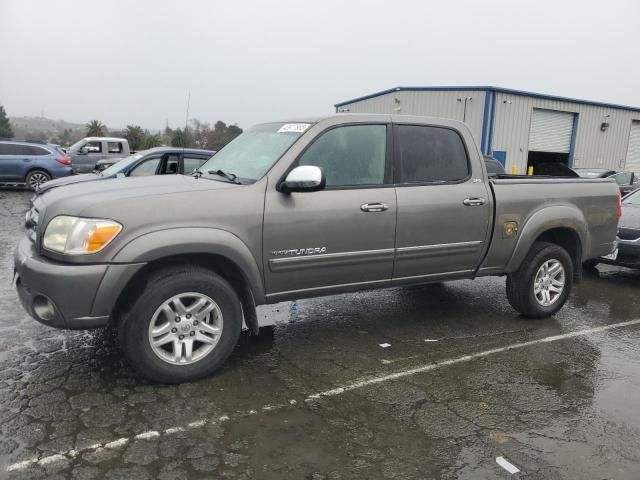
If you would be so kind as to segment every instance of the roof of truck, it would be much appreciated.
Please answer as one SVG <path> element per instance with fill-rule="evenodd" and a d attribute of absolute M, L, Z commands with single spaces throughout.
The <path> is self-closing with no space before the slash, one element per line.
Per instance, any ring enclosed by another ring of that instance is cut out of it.
<path fill-rule="evenodd" d="M 124 138 L 112 137 L 85 137 L 85 140 L 92 141 L 119 141 L 126 142 L 128 141 Z"/>

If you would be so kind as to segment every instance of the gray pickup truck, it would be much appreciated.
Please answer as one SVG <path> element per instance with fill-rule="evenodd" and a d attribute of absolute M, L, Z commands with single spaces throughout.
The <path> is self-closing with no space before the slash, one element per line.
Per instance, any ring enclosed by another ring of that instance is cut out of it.
<path fill-rule="evenodd" d="M 69 147 L 68 154 L 71 158 L 71 165 L 75 173 L 89 173 L 95 170 L 97 162 L 101 160 L 109 161 L 113 163 L 130 155 L 130 148 L 127 140 L 123 138 L 103 137 L 86 137 Z"/>
<path fill-rule="evenodd" d="M 466 124 L 452 120 L 406 116 L 372 115 L 337 115 L 324 118 L 261 124 L 241 134 L 191 176 L 176 175 L 134 178 L 76 184 L 49 190 L 35 196 L 26 218 L 26 232 L 15 253 L 16 285 L 22 303 L 33 319 L 56 328 L 89 329 L 114 323 L 123 352 L 130 364 L 143 375 L 156 381 L 171 383 L 200 379 L 216 370 L 232 352 L 243 326 L 258 333 L 257 305 L 352 291 L 488 276 L 507 275 L 506 290 L 511 305 L 525 317 L 546 317 L 561 309 L 575 281 L 580 278 L 582 261 L 610 253 L 614 249 L 619 211 L 619 192 L 615 183 L 602 180 L 499 176 L 488 180 L 483 158 Z"/>

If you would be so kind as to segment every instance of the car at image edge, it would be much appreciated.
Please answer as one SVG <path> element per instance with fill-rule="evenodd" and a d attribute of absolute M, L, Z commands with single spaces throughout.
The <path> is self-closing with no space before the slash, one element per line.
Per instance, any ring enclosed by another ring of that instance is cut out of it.
<path fill-rule="evenodd" d="M 42 184 L 56 178 L 67 177 L 73 174 L 70 157 L 66 154 L 56 145 L 46 143 L 41 141 L 8 139 L 0 139 L 0 184 L 25 186 L 31 190 L 37 190 Z"/>
<path fill-rule="evenodd" d="M 42 194 L 54 188 L 72 184 L 105 180 L 128 177 L 138 177 L 156 175 L 179 174 L 190 174 L 201 166 L 217 152 L 213 150 L 207 150 L 172 147 L 156 147 L 151 149 L 142 151 L 114 163 L 102 170 L 87 174 L 81 174 L 49 182 L 38 189 L 38 194 Z"/>

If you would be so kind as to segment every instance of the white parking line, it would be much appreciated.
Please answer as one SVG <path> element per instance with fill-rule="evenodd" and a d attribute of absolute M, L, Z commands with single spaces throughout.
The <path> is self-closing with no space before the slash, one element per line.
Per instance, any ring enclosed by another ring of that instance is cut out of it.
<path fill-rule="evenodd" d="M 606 331 L 640 324 L 640 319 L 547 337 L 484 351 L 438 362 L 383 376 L 363 379 L 344 386 L 316 393 L 307 397 L 307 401 L 321 398 L 334 396 L 368 386 L 402 378 L 420 373 L 431 371 L 447 366 L 462 363 L 507 351 L 528 347 L 533 345 L 558 341 L 570 338 L 589 335 Z M 212 419 L 204 419 L 191 422 L 184 426 L 171 427 L 161 431 L 152 430 L 106 442 L 92 445 L 79 450 L 69 450 L 44 457 L 34 458 L 11 464 L 4 469 L 8 472 L 23 470 L 33 465 L 41 466 L 73 459 L 79 455 L 86 452 L 120 448 L 133 441 L 140 440 L 147 440 L 170 435 L 192 429 L 200 428 L 206 425 L 217 424 L 234 419 L 238 419 L 258 414 L 258 410 L 253 409 L 246 412 L 240 412 L 231 416 L 225 415 Z M 286 403 L 277 405 L 267 404 L 260 409 L 264 412 L 268 412 L 297 405 L 296 400 L 290 400 Z"/>
<path fill-rule="evenodd" d="M 613 324 L 582 330 L 567 333 L 514 344 L 503 347 L 492 349 L 451 359 L 445 360 L 398 372 L 378 377 L 368 378 L 357 381 L 344 386 L 316 393 L 307 397 L 306 401 L 317 399 L 323 397 L 329 397 L 338 395 L 372 385 L 394 380 L 414 375 L 439 369 L 448 366 L 458 364 L 512 350 L 524 348 L 538 344 L 554 342 L 570 338 L 589 335 L 606 331 L 613 329 L 626 327 L 640 324 L 640 319 L 636 319 L 630 321 Z"/>

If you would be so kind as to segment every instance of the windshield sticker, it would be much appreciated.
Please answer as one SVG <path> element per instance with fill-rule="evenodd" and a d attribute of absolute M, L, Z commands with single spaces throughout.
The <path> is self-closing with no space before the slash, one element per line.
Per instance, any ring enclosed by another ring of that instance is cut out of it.
<path fill-rule="evenodd" d="M 279 133 L 301 133 L 305 131 L 305 130 L 309 128 L 310 124 L 306 123 L 296 123 L 292 124 L 285 124 L 276 132 Z"/>

